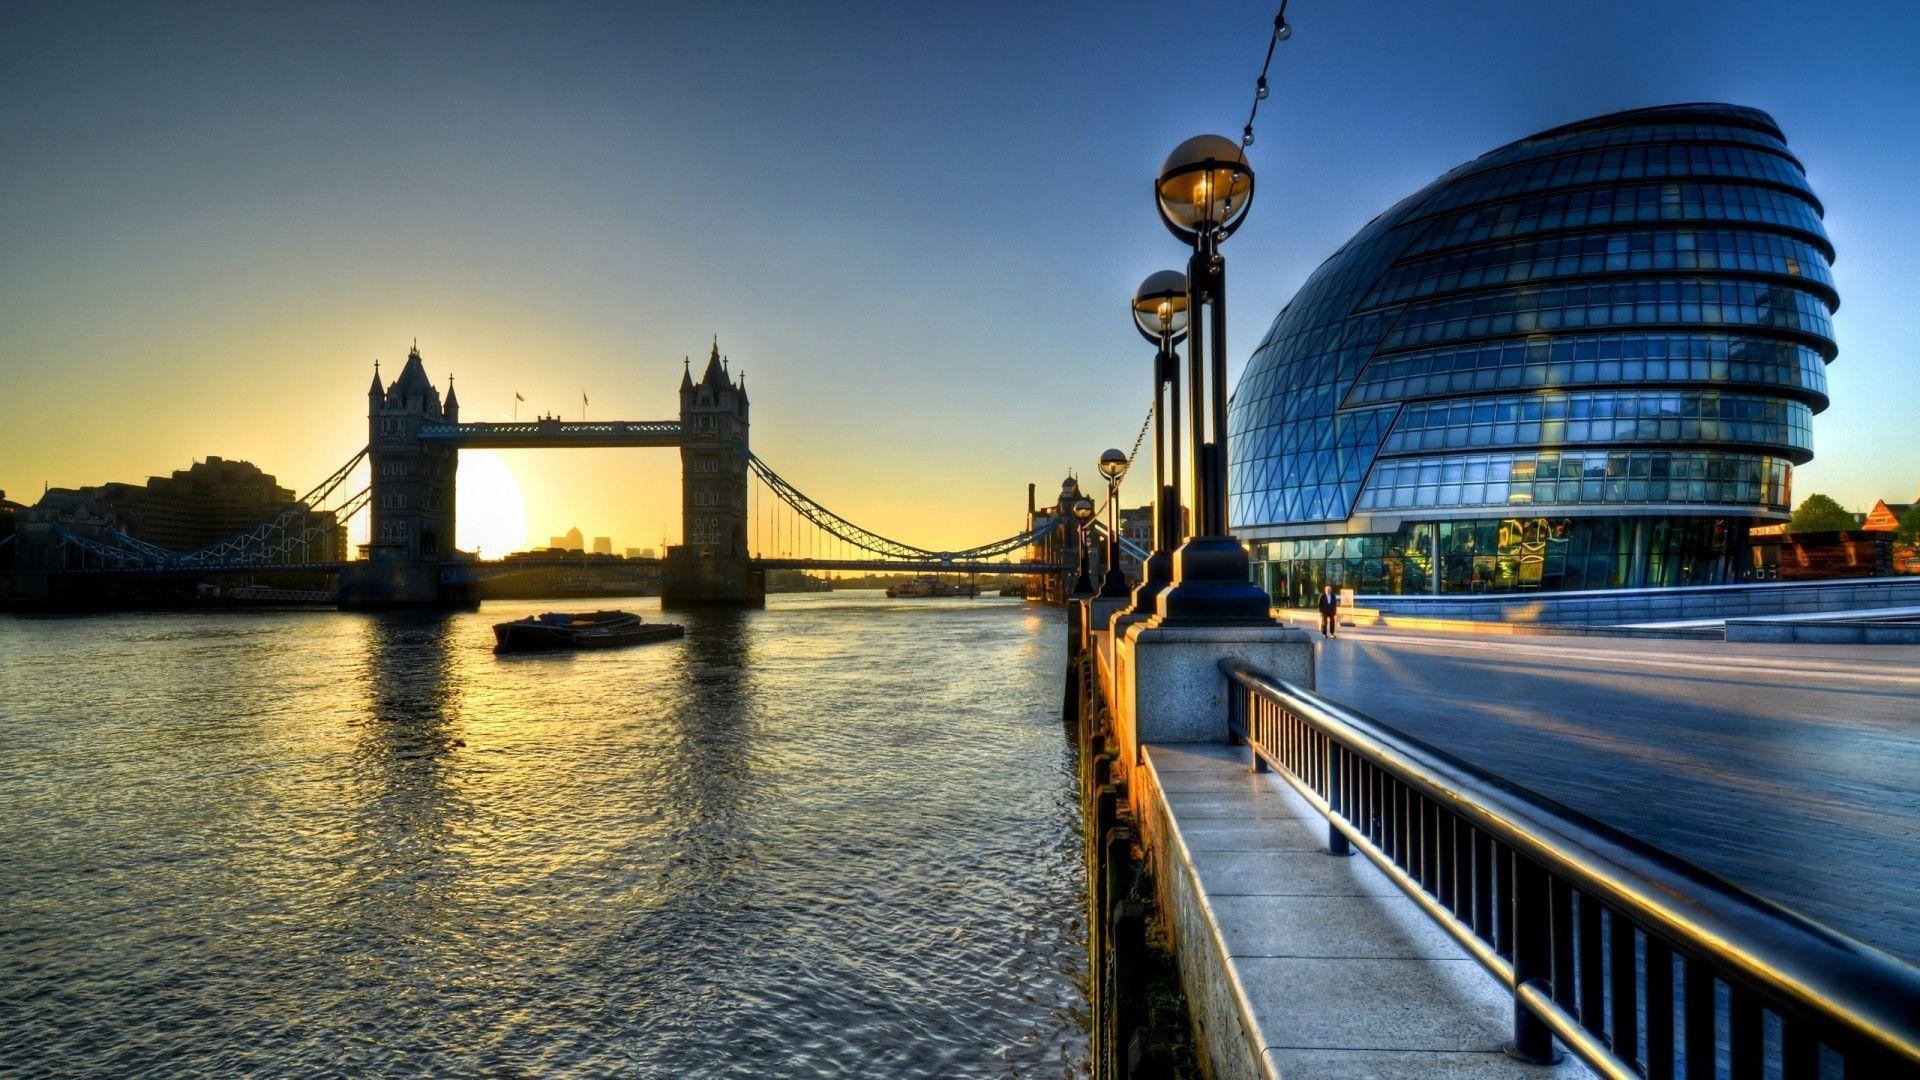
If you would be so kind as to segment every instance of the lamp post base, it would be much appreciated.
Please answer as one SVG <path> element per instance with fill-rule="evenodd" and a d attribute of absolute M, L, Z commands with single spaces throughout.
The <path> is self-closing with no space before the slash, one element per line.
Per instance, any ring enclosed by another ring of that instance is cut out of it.
<path fill-rule="evenodd" d="M 1271 600 L 1266 591 L 1251 581 L 1246 550 L 1232 536 L 1199 536 L 1190 538 L 1173 553 L 1173 583 L 1158 596 L 1152 626 L 1272 625 Z"/>

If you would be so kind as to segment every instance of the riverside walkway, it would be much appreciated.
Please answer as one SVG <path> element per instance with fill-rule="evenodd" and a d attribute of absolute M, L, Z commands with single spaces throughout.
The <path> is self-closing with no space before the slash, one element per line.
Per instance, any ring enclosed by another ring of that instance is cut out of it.
<path fill-rule="evenodd" d="M 1911 960 L 1920 959 L 1920 794 L 1920 647 L 1762 644 L 1537 635 L 1498 637 L 1350 628 L 1319 648 L 1318 685 L 1326 695 L 1680 856 L 1852 936 Z"/>
<path fill-rule="evenodd" d="M 1080 732 L 1088 813 L 1095 1075 L 1128 1076 L 1127 1048 L 1165 1032 L 1137 989 L 1155 977 L 1141 938 L 1146 919 L 1165 924 L 1198 1058 L 1217 1076 L 1541 1076 L 1561 1045 L 1560 1074 L 1818 1077 L 1835 1054 L 1847 1075 L 1902 1075 L 1920 1064 L 1920 969 L 1874 947 L 1874 904 L 1839 902 L 1864 924 L 1828 926 L 1774 903 L 1777 881 L 1813 879 L 1835 894 L 1884 869 L 1866 857 L 1877 827 L 1892 836 L 1912 804 L 1890 780 L 1910 764 L 1916 675 L 1908 657 L 1871 650 L 1584 638 L 1443 636 L 1374 630 L 1327 642 L 1296 630 L 1132 625 L 1124 635 L 1101 633 L 1098 599 L 1070 609 L 1067 719 Z M 1842 860 L 1819 862 L 1817 824 L 1878 814 L 1841 848 Z M 1878 753 L 1871 784 L 1837 802 L 1823 793 L 1846 779 L 1849 758 Z M 1724 848 L 1775 860 L 1761 880 L 1742 883 L 1715 854 Z M 1211 672 L 1170 662 L 1169 644 L 1218 652 Z M 1748 803 L 1727 809 L 1711 790 L 1676 801 L 1675 791 L 1702 786 L 1745 792 Z M 1672 814 L 1674 834 L 1653 834 L 1635 814 Z M 1788 901 L 1834 923 L 1830 907 Z"/>
<path fill-rule="evenodd" d="M 1488 1080 L 1563 1080 L 1594 1075 L 1570 1056 L 1546 1069 L 1504 1054 L 1513 1027 L 1512 997 L 1369 860 L 1328 856 L 1325 819 L 1274 772 L 1252 773 L 1245 746 L 1178 744 L 1146 746 L 1144 779 L 1157 794 L 1147 834 L 1156 838 L 1155 873 L 1169 883 L 1175 910 L 1169 924 L 1195 978 L 1187 993 L 1200 1030 L 1217 1029 L 1251 1051 L 1246 1057 L 1212 1056 L 1216 1071 L 1227 1076 L 1346 1078 L 1484 1078 Z"/>

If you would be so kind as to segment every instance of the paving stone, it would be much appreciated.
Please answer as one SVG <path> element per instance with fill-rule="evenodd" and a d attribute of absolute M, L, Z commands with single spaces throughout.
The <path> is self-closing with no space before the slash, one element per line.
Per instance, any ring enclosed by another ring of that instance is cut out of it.
<path fill-rule="evenodd" d="M 1323 828 L 1311 831 L 1303 840 L 1303 847 L 1274 851 L 1194 850 L 1189 842 L 1191 857 L 1204 889 L 1211 896 L 1401 896 L 1400 889 L 1361 857 L 1335 857 L 1325 853 Z"/>
<path fill-rule="evenodd" d="M 1272 956 L 1391 959 L 1454 958 L 1463 955 L 1459 945 L 1403 894 L 1376 894 L 1358 902 L 1327 897 L 1266 895 L 1213 896 L 1210 902 L 1229 955 L 1236 957 Z"/>
<path fill-rule="evenodd" d="M 1232 793 L 1174 791 L 1163 793 L 1167 803 L 1182 822 L 1209 819 L 1250 820 L 1297 818 L 1299 813 L 1291 806 L 1267 793 L 1248 792 Z"/>
<path fill-rule="evenodd" d="M 1473 982 L 1496 985 L 1472 959 L 1340 959 L 1284 957 L 1242 957 L 1233 961 L 1246 992 L 1256 1003 L 1263 1043 L 1269 1047 L 1347 1049 L 1497 1051 L 1508 1036 L 1510 1012 L 1500 1007 L 1504 999 L 1474 992 Z"/>
<path fill-rule="evenodd" d="M 1269 1048 L 1268 1057 L 1282 1080 L 1460 1080 L 1471 1077 L 1475 1080 L 1537 1080 L 1560 1074 L 1523 1062 L 1496 1051 L 1409 1051 Z"/>

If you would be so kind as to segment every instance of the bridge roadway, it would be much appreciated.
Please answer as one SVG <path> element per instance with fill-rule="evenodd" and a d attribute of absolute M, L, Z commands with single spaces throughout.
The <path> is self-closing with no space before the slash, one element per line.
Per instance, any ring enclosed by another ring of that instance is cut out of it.
<path fill-rule="evenodd" d="M 916 560 L 892 558 L 846 559 L 842 560 L 824 559 L 756 557 L 749 559 L 753 566 L 764 569 L 788 569 L 825 571 L 874 571 L 983 574 L 1041 574 L 1062 572 L 1068 569 L 1065 565 L 1021 562 Z"/>
<path fill-rule="evenodd" d="M 532 421 L 459 423 L 431 421 L 421 424 L 418 436 L 423 443 L 455 446 L 465 449 L 567 448 L 600 447 L 678 447 L 685 441 L 682 426 L 678 420 L 656 421 L 628 421 L 622 420 L 569 422 L 550 417 Z"/>
<path fill-rule="evenodd" d="M 1757 644 L 1593 637 L 1456 635 L 1344 627 L 1337 639 L 1321 642 L 1317 683 L 1322 694 L 1649 841 L 1860 939 L 1920 963 L 1920 711 L 1920 647 Z"/>

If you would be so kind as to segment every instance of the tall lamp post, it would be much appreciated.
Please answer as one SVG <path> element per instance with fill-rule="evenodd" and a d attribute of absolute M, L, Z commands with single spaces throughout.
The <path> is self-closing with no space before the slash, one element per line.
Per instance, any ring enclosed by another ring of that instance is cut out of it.
<path fill-rule="evenodd" d="M 1164 269 L 1148 276 L 1134 293 L 1132 312 L 1137 330 L 1157 349 L 1153 367 L 1154 407 L 1154 464 L 1158 488 L 1154 501 L 1154 528 L 1150 554 L 1142 568 L 1142 574 L 1128 613 L 1144 616 L 1155 613 L 1158 597 L 1173 581 L 1172 555 L 1182 539 L 1179 360 L 1173 348 L 1184 340 L 1189 319 L 1189 287 L 1184 273 Z"/>
<path fill-rule="evenodd" d="M 1129 595 L 1126 579 L 1120 568 L 1120 550 L 1118 526 L 1118 496 L 1121 476 L 1126 472 L 1129 464 L 1125 453 L 1115 447 L 1102 452 L 1097 468 L 1107 479 L 1107 497 L 1109 512 L 1105 575 L 1099 595 L 1104 598 L 1123 598 Z"/>
<path fill-rule="evenodd" d="M 1078 524 L 1078 577 L 1071 597 L 1083 598 L 1090 597 L 1095 593 L 1090 576 L 1087 528 L 1095 513 L 1095 506 L 1091 499 L 1082 496 L 1071 504 L 1071 510 Z"/>
<path fill-rule="evenodd" d="M 1219 135 L 1200 135 L 1181 143 L 1168 157 L 1155 184 L 1155 197 L 1163 225 L 1192 248 L 1187 274 L 1190 325 L 1187 337 L 1190 441 L 1193 448 L 1193 532 L 1174 554 L 1174 582 L 1159 598 L 1160 625 L 1271 624 L 1270 596 L 1250 580 L 1245 549 L 1229 534 L 1227 477 L 1225 355 L 1225 271 L 1218 245 L 1242 223 L 1253 194 L 1254 177 L 1239 145 Z"/>

